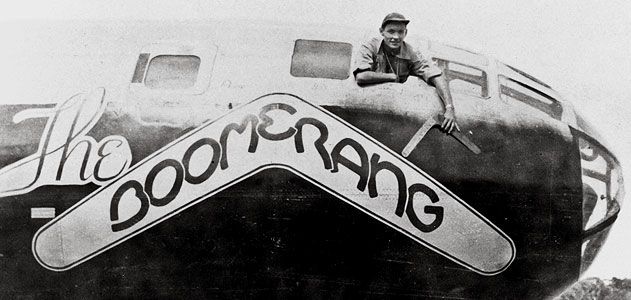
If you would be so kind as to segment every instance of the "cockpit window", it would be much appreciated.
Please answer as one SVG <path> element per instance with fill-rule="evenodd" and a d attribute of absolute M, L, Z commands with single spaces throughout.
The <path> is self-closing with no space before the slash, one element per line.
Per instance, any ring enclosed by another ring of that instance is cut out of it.
<path fill-rule="evenodd" d="M 193 87 L 196 81 L 201 61 L 199 57 L 192 55 L 157 55 L 149 63 L 145 79 L 145 84 L 148 88 L 155 89 L 185 89 Z"/>
<path fill-rule="evenodd" d="M 292 57 L 290 72 L 292 76 L 299 77 L 338 79 L 342 80 L 348 78 L 349 74 L 352 52 L 352 45 L 347 43 L 311 40 L 301 40 L 296 40 Z"/>
<path fill-rule="evenodd" d="M 521 102 L 544 112 L 554 118 L 560 120 L 562 113 L 562 105 L 555 99 L 527 85 L 513 79 L 504 76 L 500 76 L 500 91 L 502 99 L 506 101 L 512 100 Z"/>
<path fill-rule="evenodd" d="M 442 59 L 435 59 L 436 63 L 443 71 L 446 76 L 449 86 L 451 92 L 475 96 L 482 98 L 488 98 L 488 91 L 487 76 L 486 72 L 478 68 Z"/>

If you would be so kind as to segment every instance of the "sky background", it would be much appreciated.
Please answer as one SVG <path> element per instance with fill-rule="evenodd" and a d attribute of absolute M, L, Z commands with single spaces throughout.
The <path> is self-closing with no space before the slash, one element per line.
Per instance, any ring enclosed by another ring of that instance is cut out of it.
<path fill-rule="evenodd" d="M 540 1 L 508 1 L 504 0 L 478 1 L 453 0 L 449 1 L 303 1 L 254 1 L 232 0 L 198 1 L 133 1 L 113 0 L 107 1 L 83 0 L 27 1 L 0 4 L 0 20 L 137 20 L 166 20 L 251 19 L 300 24 L 335 24 L 365 28 L 374 28 L 376 36 L 381 21 L 386 14 L 395 11 L 400 12 L 413 21 L 408 26 L 409 34 L 425 36 L 445 43 L 459 46 L 489 55 L 526 72 L 549 84 L 572 101 L 577 109 L 601 132 L 622 162 L 626 180 L 631 183 L 631 131 L 627 123 L 631 116 L 631 1 L 578 1 L 574 0 Z M 631 197 L 627 197 L 627 202 L 600 255 L 584 276 L 631 278 Z M 627 184 L 627 194 L 631 195 L 631 184 Z"/>

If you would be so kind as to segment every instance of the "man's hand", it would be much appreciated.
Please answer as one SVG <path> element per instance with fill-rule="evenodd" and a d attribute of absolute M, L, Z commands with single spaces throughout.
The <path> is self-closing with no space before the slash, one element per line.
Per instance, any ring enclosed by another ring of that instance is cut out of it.
<path fill-rule="evenodd" d="M 460 129 L 456 121 L 455 112 L 453 107 L 448 107 L 443 115 L 444 119 L 441 125 L 441 129 L 446 132 L 450 133 L 455 129 L 459 131 L 460 131 Z"/>

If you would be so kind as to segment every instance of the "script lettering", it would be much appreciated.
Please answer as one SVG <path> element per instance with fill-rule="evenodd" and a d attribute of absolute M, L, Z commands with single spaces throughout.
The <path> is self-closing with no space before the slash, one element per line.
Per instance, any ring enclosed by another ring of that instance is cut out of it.
<path fill-rule="evenodd" d="M 131 153 L 127 140 L 123 137 L 115 135 L 109 136 L 98 142 L 87 134 L 96 123 L 104 112 L 105 106 L 103 89 L 97 89 L 88 94 L 78 94 L 59 104 L 53 109 L 47 111 L 37 110 L 26 110 L 17 114 L 14 119 L 40 118 L 44 117 L 48 118 L 44 131 L 40 140 L 37 152 L 0 169 L 0 197 L 27 193 L 40 186 L 47 185 L 82 185 L 90 182 L 100 185 L 119 176 L 128 168 L 131 162 Z"/>

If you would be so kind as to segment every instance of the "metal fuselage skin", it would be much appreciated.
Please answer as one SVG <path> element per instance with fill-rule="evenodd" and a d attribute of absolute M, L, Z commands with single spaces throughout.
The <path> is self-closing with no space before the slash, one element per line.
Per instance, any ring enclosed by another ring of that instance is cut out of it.
<path fill-rule="evenodd" d="M 443 69 L 449 61 L 472 67 L 486 77 L 479 91 L 451 89 L 461 131 L 482 150 L 478 155 L 436 128 L 430 130 L 406 158 L 477 211 L 511 239 L 516 250 L 513 262 L 500 272 L 488 276 L 468 269 L 425 247 L 288 170 L 279 168 L 266 169 L 235 184 L 71 269 L 57 273 L 42 267 L 35 259 L 31 248 L 33 237 L 50 219 L 33 217 L 33 208 L 50 207 L 59 215 L 98 189 L 100 184 L 66 185 L 43 185 L 25 193 L 0 197 L 0 292 L 7 296 L 66 297 L 80 298 L 161 296 L 196 297 L 278 297 L 307 296 L 359 298 L 374 297 L 540 298 L 552 295 L 579 278 L 584 252 L 584 185 L 582 171 L 581 138 L 601 146 L 598 136 L 582 127 L 571 106 L 546 85 L 494 60 L 470 52 L 408 37 L 408 42 L 428 56 L 435 57 Z M 286 93 L 314 104 L 371 137 L 395 153 L 400 153 L 418 129 L 443 108 L 434 88 L 412 77 L 404 84 L 384 84 L 358 88 L 350 71 L 344 79 L 293 76 L 291 68 L 297 40 L 330 41 L 350 44 L 354 52 L 370 35 L 363 31 L 334 31 L 326 27 L 306 27 L 228 23 L 192 24 L 93 24 L 75 33 L 85 37 L 85 45 L 63 46 L 66 51 L 76 51 L 89 72 L 102 68 L 95 77 L 104 79 L 106 109 L 86 135 L 97 141 L 116 134 L 129 141 L 131 167 L 209 120 L 214 120 L 265 94 Z M 207 52 L 200 57 L 205 74 L 199 74 L 195 86 L 180 90 L 150 90 L 132 78 L 139 53 L 148 53 L 152 56 L 189 54 L 191 44 Z M 46 104 L 0 105 L 0 169 L 37 152 L 48 118 L 31 118 L 15 124 L 12 118 L 24 109 L 52 109 L 63 97 Z M 554 98 L 550 112 L 531 104 L 501 98 L 502 78 L 512 78 Z M 74 80 L 87 74 L 78 71 L 57 81 Z M 605 237 L 611 222 L 592 234 Z M 98 85 L 90 85 L 74 92 L 89 91 Z M 67 26 L 58 25 L 50 30 L 57 33 Z M 54 95 L 65 92 L 63 85 Z M 170 41 L 147 47 L 157 41 Z"/>

